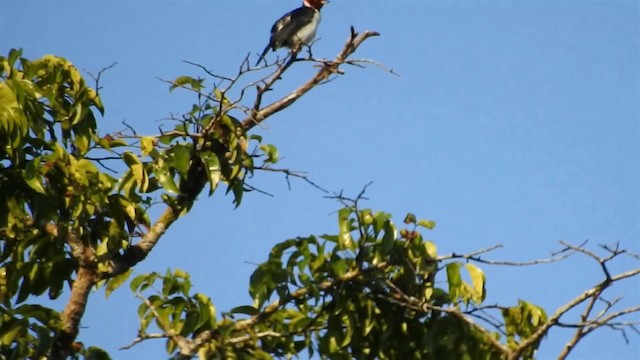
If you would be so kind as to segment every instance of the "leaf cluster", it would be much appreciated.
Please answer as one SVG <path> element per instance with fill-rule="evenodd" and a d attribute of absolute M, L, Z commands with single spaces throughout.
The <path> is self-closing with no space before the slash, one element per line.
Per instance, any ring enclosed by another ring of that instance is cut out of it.
<path fill-rule="evenodd" d="M 56 337 L 74 339 L 86 300 L 63 314 L 25 303 L 30 297 L 46 294 L 52 299 L 59 298 L 67 284 L 71 286 L 84 268 L 89 285 L 105 285 L 108 294 L 126 281 L 132 267 L 146 256 L 139 251 L 139 244 L 153 228 L 147 210 L 160 199 L 176 214 L 170 221 L 185 213 L 207 183 L 211 196 L 222 182 L 234 196 L 234 203 L 239 206 L 245 189 L 245 178 L 253 172 L 255 159 L 262 159 L 261 165 L 277 163 L 278 154 L 275 146 L 263 144 L 260 136 L 248 136 L 238 120 L 229 115 L 228 100 L 216 88 L 209 94 L 201 93 L 198 102 L 178 123 L 174 130 L 153 136 L 128 136 L 122 133 L 100 135 L 97 129 L 96 114 L 103 114 L 104 109 L 97 91 L 89 86 L 74 65 L 64 58 L 48 55 L 34 61 L 23 58 L 21 50 L 13 50 L 5 57 L 0 57 L 0 212 L 0 331 L 0 351 L 18 357 L 37 357 L 44 354 Z M 188 86 L 200 92 L 204 91 L 203 81 L 180 76 L 172 88 Z M 120 176 L 114 178 L 112 168 L 125 169 Z M 70 339 L 63 347 L 73 347 Z"/>
<path fill-rule="evenodd" d="M 187 295 L 191 284 L 183 272 L 141 275 L 132 282 L 132 289 L 140 296 L 147 290 L 153 294 L 143 298 L 139 340 L 166 337 L 168 353 L 179 356 L 199 355 L 204 358 L 236 358 L 240 359 L 286 357 L 307 353 L 310 357 L 317 353 L 321 358 L 342 359 L 361 358 L 402 359 L 502 359 L 507 350 L 500 341 L 500 332 L 492 332 L 469 321 L 466 316 L 482 309 L 486 282 L 483 270 L 471 263 L 439 259 L 435 243 L 424 239 L 419 229 L 427 230 L 436 225 L 432 221 L 418 220 L 410 213 L 405 220 L 407 227 L 400 229 L 392 222 L 390 214 L 346 207 L 338 212 L 338 234 L 294 238 L 276 245 L 265 262 L 257 266 L 250 280 L 249 291 L 254 303 L 232 309 L 215 322 L 212 301 L 201 294 Z M 518 344 L 518 336 L 525 337 L 534 332 L 546 318 L 543 309 L 522 301 L 518 306 L 503 309 L 508 334 L 507 343 Z M 152 318 L 161 332 L 154 335 L 146 333 Z M 534 358 L 535 344 L 523 358 Z M 463 267 L 471 281 L 464 280 Z"/>
<path fill-rule="evenodd" d="M 110 194 L 116 182 L 111 176 L 101 173 L 85 156 L 97 142 L 96 123 L 92 109 L 103 112 L 102 104 L 95 90 L 87 86 L 77 69 L 65 59 L 49 55 L 35 61 L 24 59 L 20 50 L 11 50 L 7 57 L 0 57 L 0 179 L 0 280 L 1 287 L 0 298 L 1 332 L 0 349 L 16 356 L 40 356 L 47 349 L 60 322 L 59 316 L 55 311 L 36 305 L 14 305 L 22 303 L 30 296 L 47 293 L 52 300 L 60 296 L 77 263 L 71 254 L 74 250 L 70 243 L 57 240 L 67 238 L 94 244 L 109 241 L 109 232 L 89 231 L 93 228 L 108 227 L 104 222 L 105 217 L 112 218 L 115 199 Z"/>

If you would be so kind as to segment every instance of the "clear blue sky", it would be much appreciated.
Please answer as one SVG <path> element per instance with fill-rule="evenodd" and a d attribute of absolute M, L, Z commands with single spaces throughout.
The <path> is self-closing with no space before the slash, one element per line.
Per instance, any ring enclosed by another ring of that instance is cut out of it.
<path fill-rule="evenodd" d="M 407 211 L 437 221 L 438 227 L 426 236 L 437 243 L 441 252 L 469 251 L 500 243 L 507 247 L 491 257 L 519 261 L 548 256 L 562 240 L 578 244 L 589 239 L 591 244 L 621 242 L 622 246 L 640 252 L 639 105 L 639 6 L 637 1 L 334 1 L 325 7 L 314 56 L 331 57 L 342 47 L 350 26 L 382 32 L 382 37 L 366 42 L 358 57 L 376 59 L 403 75 L 397 78 L 377 69 L 347 68 L 347 75 L 318 88 L 286 111 L 271 118 L 259 132 L 280 149 L 283 167 L 308 171 L 314 181 L 327 188 L 354 195 L 371 180 L 367 206 L 394 213 L 399 223 Z M 281 14 L 299 5 L 298 1 L 4 1 L 0 3 L 0 52 L 6 54 L 11 47 L 22 47 L 30 59 L 49 53 L 65 56 L 80 68 L 94 72 L 116 61 L 119 65 L 105 74 L 102 84 L 106 114 L 99 124 L 104 133 L 121 129 L 123 119 L 142 132 L 155 132 L 161 118 L 190 109 L 191 97 L 170 93 L 157 77 L 169 79 L 185 74 L 200 74 L 181 60 L 197 61 L 221 74 L 233 74 L 246 53 L 258 54 L 268 40 L 270 26 Z M 192 212 L 172 228 L 137 272 L 181 268 L 191 273 L 196 289 L 211 296 L 219 311 L 250 302 L 246 286 L 254 263 L 264 261 L 272 245 L 293 236 L 336 232 L 336 204 L 302 182 L 294 182 L 292 192 L 281 177 L 259 173 L 253 184 L 277 196 L 247 195 L 241 208 L 234 210 L 229 197 L 202 198 Z M 484 267 L 488 275 L 489 302 L 514 303 L 521 297 L 552 311 L 600 280 L 597 266 L 583 257 L 560 264 L 521 269 Z M 164 343 L 150 341 L 125 352 L 116 350 L 135 338 L 137 301 L 125 286 L 106 302 L 101 292 L 92 297 L 79 340 L 108 349 L 115 359 L 151 359 L 164 357 Z M 617 332 L 603 330 L 589 336 L 574 353 L 572 359 L 637 359 L 640 355 L 640 336 L 631 334 L 628 346 Z M 538 358 L 555 358 L 570 333 L 555 331 L 545 340 Z M 640 303 L 639 282 L 630 280 L 610 296 L 625 295 L 624 306 Z M 310 65 L 300 65 L 271 96 L 282 94 L 311 73 Z M 639 266 L 637 262 L 623 261 L 617 270 Z"/>

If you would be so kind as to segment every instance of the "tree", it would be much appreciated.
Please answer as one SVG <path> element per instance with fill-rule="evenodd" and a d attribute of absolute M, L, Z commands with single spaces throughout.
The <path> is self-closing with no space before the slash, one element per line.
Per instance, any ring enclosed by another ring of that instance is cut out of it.
<path fill-rule="evenodd" d="M 75 341 L 92 288 L 104 288 L 107 296 L 128 281 L 133 269 L 148 256 L 173 223 L 188 213 L 201 192 L 208 187 L 209 196 L 223 188 L 240 207 L 244 193 L 255 190 L 245 180 L 261 171 L 278 172 L 312 182 L 299 173 L 273 167 L 278 161 L 278 149 L 250 131 L 258 124 L 286 108 L 315 87 L 343 74 L 342 67 L 376 64 L 368 60 L 350 58 L 364 41 L 379 34 L 372 32 L 357 33 L 352 29 L 344 47 L 334 60 L 288 57 L 268 66 L 273 72 L 257 82 L 241 83 L 253 70 L 247 57 L 234 77 L 222 77 L 195 63 L 214 84 L 208 91 L 206 78 L 183 76 L 169 82 L 170 88 L 191 91 L 197 100 L 185 115 L 173 118 L 176 128 L 153 135 L 139 135 L 134 131 L 99 135 L 94 111 L 104 112 L 99 95 L 99 73 L 92 89 L 71 62 L 52 55 L 30 62 L 16 49 L 0 59 L 0 198 L 0 350 L 5 358 L 108 358 L 99 347 L 85 347 Z M 165 338 L 168 353 L 177 358 L 260 358 L 285 357 L 306 352 L 330 358 L 417 358 L 456 359 L 531 358 L 549 329 L 556 326 L 575 327 L 575 336 L 559 356 L 565 358 L 579 341 L 596 329 L 607 326 L 624 332 L 636 327 L 627 315 L 640 312 L 640 306 L 618 309 L 612 301 L 599 306 L 607 289 L 640 273 L 640 268 L 612 274 L 609 264 L 620 256 L 639 256 L 614 247 L 602 246 L 600 254 L 584 247 L 567 244 L 550 259 L 533 261 L 529 264 L 561 260 L 573 254 L 583 254 L 600 263 L 604 278 L 552 314 L 525 300 L 511 306 L 484 303 L 486 278 L 480 266 L 488 264 L 520 266 L 528 263 L 490 261 L 480 257 L 496 247 L 467 254 L 439 254 L 434 243 L 424 239 L 421 232 L 434 228 L 435 222 L 406 215 L 403 228 L 395 225 L 390 214 L 361 207 L 364 191 L 354 198 L 334 194 L 344 206 L 338 213 L 338 233 L 331 235 L 300 237 L 278 243 L 251 276 L 249 289 L 254 301 L 218 315 L 210 297 L 192 292 L 189 274 L 179 270 L 138 275 L 129 284 L 139 301 L 140 333 L 130 346 L 151 338 Z M 272 89 L 290 67 L 301 62 L 313 62 L 318 68 L 308 81 L 275 102 L 263 106 L 263 95 Z M 58 297 L 67 290 L 70 298 L 62 312 L 35 303 L 38 296 Z M 149 208 L 159 203 L 164 208 L 157 220 L 149 218 Z M 583 310 L 578 321 L 566 320 L 569 311 L 581 305 Z M 116 179 L 108 170 L 121 171 Z"/>

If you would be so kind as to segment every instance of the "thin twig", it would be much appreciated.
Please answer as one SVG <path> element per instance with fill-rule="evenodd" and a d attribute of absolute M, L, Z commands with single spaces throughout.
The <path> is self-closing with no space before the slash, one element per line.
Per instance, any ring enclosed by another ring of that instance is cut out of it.
<path fill-rule="evenodd" d="M 102 89 L 99 85 L 100 80 L 103 73 L 107 71 L 116 66 L 118 62 L 114 62 L 114 63 L 99 70 L 98 74 L 94 76 L 90 71 L 85 70 L 94 81 L 95 83 L 95 88 L 97 94 Z"/>
<path fill-rule="evenodd" d="M 290 177 L 293 177 L 301 179 L 310 185 L 319 190 L 325 193 L 329 193 L 329 191 L 320 186 L 313 181 L 309 179 L 308 175 L 304 172 L 298 171 L 293 171 L 289 169 L 284 169 L 274 168 L 267 166 L 257 166 L 253 169 L 262 171 L 273 172 L 277 172 L 285 174 L 285 175 L 289 190 L 291 190 Z"/>

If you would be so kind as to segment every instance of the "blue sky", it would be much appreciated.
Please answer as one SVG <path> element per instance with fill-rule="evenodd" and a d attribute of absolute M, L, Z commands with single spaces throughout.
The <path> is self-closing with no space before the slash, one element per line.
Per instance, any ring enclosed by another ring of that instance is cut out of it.
<path fill-rule="evenodd" d="M 437 229 L 425 235 L 444 253 L 470 251 L 500 243 L 506 246 L 491 257 L 521 261 L 548 256 L 559 248 L 558 241 L 620 244 L 633 251 L 640 252 L 639 3 L 634 1 L 334 1 L 325 7 L 314 56 L 333 57 L 345 42 L 350 26 L 379 31 L 383 36 L 367 41 L 356 56 L 378 60 L 402 75 L 398 78 L 374 67 L 367 69 L 347 68 L 346 75 L 316 89 L 286 111 L 271 118 L 258 132 L 280 149 L 282 167 L 309 172 L 312 179 L 326 188 L 354 195 L 371 180 L 366 206 L 395 214 L 399 223 L 407 211 L 437 221 Z M 201 74 L 181 60 L 198 62 L 221 74 L 234 74 L 240 61 L 250 52 L 255 59 L 268 40 L 270 26 L 281 14 L 299 5 L 298 1 L 5 1 L 0 2 L 0 52 L 5 55 L 11 47 L 22 47 L 30 59 L 50 53 L 66 57 L 79 68 L 94 72 L 116 61 L 118 65 L 104 75 L 102 97 L 107 111 L 99 126 L 104 133 L 122 129 L 124 119 L 141 132 L 155 133 L 163 117 L 188 110 L 192 100 L 187 94 L 170 94 L 159 78 Z M 294 181 L 290 192 L 283 177 L 259 173 L 252 183 L 276 197 L 248 193 L 241 208 L 234 210 L 229 197 L 202 198 L 191 213 L 173 226 L 138 272 L 181 268 L 191 273 L 196 289 L 211 296 L 219 311 L 250 302 L 246 286 L 254 263 L 263 261 L 274 244 L 293 236 L 336 232 L 336 204 L 305 184 Z M 580 256 L 563 263 L 532 268 L 485 268 L 488 278 L 488 302 L 513 303 L 522 297 L 551 311 L 601 280 L 597 265 Z M 150 341 L 125 352 L 116 350 L 136 337 L 136 300 L 125 287 L 105 302 L 101 293 L 94 294 L 84 320 L 80 341 L 108 349 L 115 359 L 152 359 L 164 356 L 163 343 Z M 640 353 L 640 338 L 632 334 L 628 346 L 617 332 L 603 330 L 588 337 L 573 354 L 572 359 L 633 359 Z M 542 359 L 556 357 L 570 333 L 556 330 L 546 339 L 538 355 Z M 309 64 L 301 64 L 270 95 L 273 100 L 313 73 Z M 640 298 L 638 280 L 628 281 L 610 295 L 626 295 L 623 305 L 638 305 Z M 620 261 L 618 271 L 639 266 L 636 261 Z"/>

